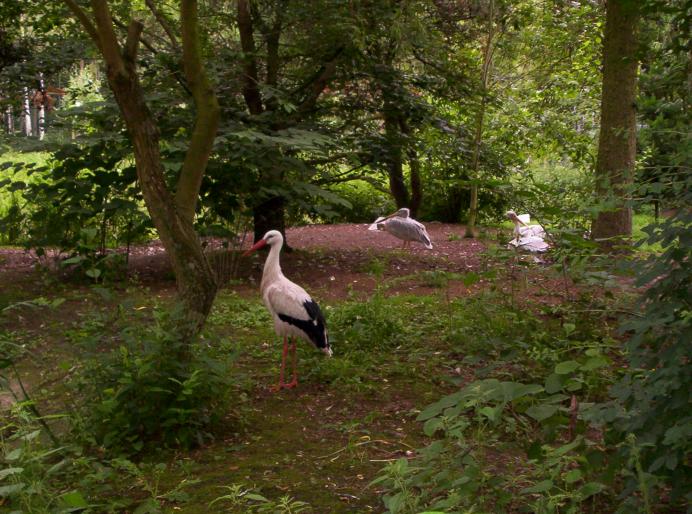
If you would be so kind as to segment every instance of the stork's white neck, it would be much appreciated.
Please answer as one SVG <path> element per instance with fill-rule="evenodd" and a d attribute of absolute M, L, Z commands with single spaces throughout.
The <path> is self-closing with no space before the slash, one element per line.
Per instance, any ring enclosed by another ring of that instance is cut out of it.
<path fill-rule="evenodd" d="M 279 277 L 283 275 L 281 270 L 279 257 L 282 246 L 282 244 L 275 244 L 270 247 L 270 251 L 265 262 L 262 278 L 261 289 L 264 289 L 265 285 L 274 282 Z"/>

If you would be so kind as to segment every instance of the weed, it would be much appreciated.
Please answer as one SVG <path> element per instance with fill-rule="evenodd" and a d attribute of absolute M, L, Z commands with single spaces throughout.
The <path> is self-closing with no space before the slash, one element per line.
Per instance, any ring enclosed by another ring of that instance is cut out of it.
<path fill-rule="evenodd" d="M 282 497 L 277 500 L 271 500 L 247 488 L 240 484 L 234 484 L 229 486 L 224 486 L 228 493 L 214 499 L 209 505 L 210 506 L 220 503 L 217 507 L 223 507 L 224 511 L 233 514 L 299 514 L 313 511 L 307 503 L 295 499 L 287 495 Z"/>

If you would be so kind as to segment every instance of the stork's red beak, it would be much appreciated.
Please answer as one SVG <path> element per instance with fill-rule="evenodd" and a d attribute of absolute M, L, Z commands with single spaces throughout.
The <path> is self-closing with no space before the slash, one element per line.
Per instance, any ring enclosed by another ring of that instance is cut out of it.
<path fill-rule="evenodd" d="M 247 256 L 253 252 L 264 247 L 267 243 L 265 239 L 260 239 L 258 242 L 253 245 L 250 249 L 243 253 L 243 256 Z"/>

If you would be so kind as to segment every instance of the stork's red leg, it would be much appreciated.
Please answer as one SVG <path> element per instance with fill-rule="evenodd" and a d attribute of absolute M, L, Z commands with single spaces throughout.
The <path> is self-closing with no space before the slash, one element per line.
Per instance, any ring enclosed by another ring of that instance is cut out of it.
<path fill-rule="evenodd" d="M 292 358 L 292 366 L 293 370 L 292 373 L 293 377 L 291 382 L 285 385 L 286 388 L 291 388 L 296 387 L 298 383 L 297 378 L 297 359 L 296 346 L 295 337 L 290 341 L 292 342 L 291 346 Z"/>
<path fill-rule="evenodd" d="M 278 385 L 271 387 L 272 391 L 277 392 L 281 390 L 285 386 L 284 381 L 284 374 L 285 368 L 286 358 L 288 351 L 288 343 L 287 338 L 288 337 L 284 336 L 283 341 L 284 345 L 283 347 L 281 368 L 280 369 L 280 380 Z"/>

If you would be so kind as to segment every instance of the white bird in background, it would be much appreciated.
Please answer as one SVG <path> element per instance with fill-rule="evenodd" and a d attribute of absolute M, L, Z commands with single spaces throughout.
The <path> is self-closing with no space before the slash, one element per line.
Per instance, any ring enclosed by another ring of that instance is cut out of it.
<path fill-rule="evenodd" d="M 548 243 L 544 239 L 546 235 L 545 229 L 540 225 L 527 225 L 530 221 L 530 214 L 517 215 L 514 211 L 510 210 L 505 214 L 514 224 L 514 238 L 508 244 L 518 249 L 534 253 L 539 253 L 547 251 L 550 247 Z"/>
<path fill-rule="evenodd" d="M 430 238 L 424 225 L 410 217 L 410 210 L 407 208 L 401 208 L 394 213 L 386 217 L 378 217 L 373 224 L 370 225 L 369 230 L 373 231 L 378 230 L 383 230 L 400 239 L 403 240 L 402 248 L 410 247 L 410 243 L 413 241 L 422 243 L 427 249 L 433 249 Z"/>
<path fill-rule="evenodd" d="M 282 388 L 291 388 L 297 386 L 297 362 L 295 337 L 299 337 L 313 344 L 329 356 L 332 355 L 324 317 L 318 305 L 303 288 L 287 279 L 283 274 L 280 266 L 279 255 L 284 241 L 280 231 L 270 230 L 243 255 L 247 255 L 267 245 L 271 247 L 265 263 L 260 288 L 263 301 L 273 318 L 276 335 L 283 337 L 283 350 L 279 384 L 272 389 L 279 392 Z M 290 338 L 291 342 L 293 377 L 290 383 L 284 383 L 284 374 Z"/>

